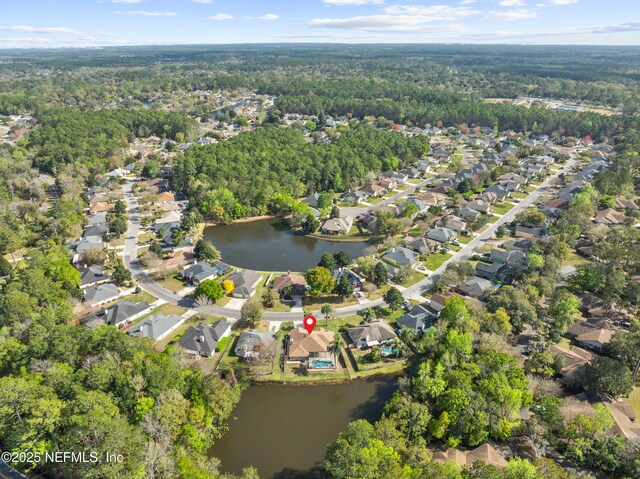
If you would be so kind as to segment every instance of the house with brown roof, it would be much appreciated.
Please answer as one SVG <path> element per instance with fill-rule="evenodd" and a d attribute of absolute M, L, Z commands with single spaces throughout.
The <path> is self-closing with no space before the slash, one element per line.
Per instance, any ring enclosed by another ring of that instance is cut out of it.
<path fill-rule="evenodd" d="M 561 356 L 565 358 L 565 365 L 561 371 L 562 374 L 566 374 L 590 362 L 594 355 L 589 351 L 578 347 L 574 347 L 570 349 L 564 348 L 556 344 L 555 344 L 550 347 L 551 352 L 554 357 Z"/>
<path fill-rule="evenodd" d="M 286 347 L 286 357 L 288 362 L 297 362 L 308 369 L 337 369 L 337 359 L 330 349 L 334 342 L 334 337 L 333 333 L 322 328 L 315 328 L 310 335 L 305 328 L 298 327 L 291 331 L 287 338 Z"/>
<path fill-rule="evenodd" d="M 446 203 L 446 198 L 443 194 L 433 191 L 429 191 L 422 194 L 416 195 L 416 198 L 420 199 L 429 205 L 442 206 Z"/>
<path fill-rule="evenodd" d="M 624 214 L 620 213 L 613 209 L 609 208 L 598 212 L 593 222 L 600 224 L 623 224 L 627 218 Z"/>
<path fill-rule="evenodd" d="M 90 205 L 89 212 L 90 210 L 90 214 L 100 213 L 103 212 L 108 212 L 111 208 L 111 206 L 109 202 L 105 201 L 101 201 Z"/>
<path fill-rule="evenodd" d="M 273 282 L 273 288 L 282 298 L 292 299 L 295 297 L 303 298 L 306 293 L 306 282 L 304 276 L 293 273 L 289 273 L 285 275 L 275 278 Z"/>
<path fill-rule="evenodd" d="M 386 190 L 390 190 L 395 188 L 397 187 L 397 183 L 395 180 L 391 179 L 382 179 L 377 182 L 377 184 Z"/>
<path fill-rule="evenodd" d="M 161 205 L 169 203 L 175 201 L 176 197 L 174 193 L 166 191 L 165 191 L 156 195 L 155 204 L 157 205 Z"/>
<path fill-rule="evenodd" d="M 567 335 L 575 339 L 575 341 L 589 349 L 601 352 L 606 344 L 610 341 L 614 333 L 612 330 L 600 328 L 596 328 L 576 322 L 570 326 L 567 331 Z"/>
<path fill-rule="evenodd" d="M 636 210 L 640 209 L 640 207 L 632 200 L 620 197 L 616 197 L 614 200 L 616 210 L 617 209 L 627 209 Z"/>
<path fill-rule="evenodd" d="M 378 197 L 383 195 L 385 191 L 385 187 L 380 184 L 380 182 L 376 182 L 372 183 L 367 183 L 362 187 L 360 191 L 366 192 L 369 196 Z"/>
<path fill-rule="evenodd" d="M 451 462 L 452 461 L 463 467 L 472 467 L 474 463 L 479 461 L 498 468 L 502 468 L 507 465 L 507 461 L 503 454 L 497 450 L 490 444 L 484 444 L 470 451 L 462 451 L 458 449 L 449 449 L 442 451 L 435 451 L 433 454 L 433 459 L 441 463 Z"/>
<path fill-rule="evenodd" d="M 332 218 L 328 220 L 322 225 L 321 230 L 323 234 L 335 235 L 340 234 L 347 234 L 351 228 L 354 219 L 350 216 L 346 216 L 345 218 Z"/>

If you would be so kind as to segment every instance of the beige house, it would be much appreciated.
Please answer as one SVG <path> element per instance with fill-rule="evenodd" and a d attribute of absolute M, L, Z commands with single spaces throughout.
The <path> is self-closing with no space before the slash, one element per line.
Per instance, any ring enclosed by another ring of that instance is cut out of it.
<path fill-rule="evenodd" d="M 334 342 L 334 336 L 332 332 L 319 328 L 314 329 L 310 335 L 305 328 L 299 327 L 291 331 L 287 339 L 286 346 L 286 357 L 288 362 L 298 362 L 308 369 L 337 369 L 337 362 L 336 357 L 330 349 Z"/>

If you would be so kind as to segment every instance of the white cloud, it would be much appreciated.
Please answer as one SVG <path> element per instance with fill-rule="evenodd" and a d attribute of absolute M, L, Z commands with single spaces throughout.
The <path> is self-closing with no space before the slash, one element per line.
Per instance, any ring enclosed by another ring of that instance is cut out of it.
<path fill-rule="evenodd" d="M 166 12 L 156 11 L 117 11 L 116 14 L 120 15 L 124 15 L 131 16 L 136 15 L 150 17 L 166 16 L 169 17 L 176 16 L 177 14 L 176 12 L 164 11 Z"/>
<path fill-rule="evenodd" d="M 499 2 L 499 5 L 505 7 L 524 6 L 525 2 L 522 0 L 503 0 Z"/>
<path fill-rule="evenodd" d="M 210 4 L 214 3 L 214 0 L 190 0 L 194 3 L 203 4 Z"/>
<path fill-rule="evenodd" d="M 111 3 L 120 4 L 133 4 L 142 3 L 143 0 L 111 0 Z"/>
<path fill-rule="evenodd" d="M 490 36 L 492 41 L 496 37 L 501 39 L 510 38 L 519 39 L 517 38 L 536 39 L 543 37 L 584 36 L 631 32 L 640 32 L 640 21 L 632 22 L 619 24 L 589 27 L 569 28 L 558 30 L 536 31 L 503 31 L 495 32 L 493 37 L 484 33 L 472 33 L 464 35 L 467 38 L 487 40 Z"/>
<path fill-rule="evenodd" d="M 271 13 L 270 13 L 265 14 L 265 15 L 257 17 L 251 17 L 252 19 L 261 20 L 271 21 L 279 19 L 280 17 L 279 15 Z"/>
<path fill-rule="evenodd" d="M 216 21 L 218 21 L 231 20 L 235 18 L 232 15 L 224 13 L 217 13 L 219 14 L 212 15 L 207 17 L 208 19 Z"/>
<path fill-rule="evenodd" d="M 347 18 L 317 18 L 310 21 L 309 25 L 313 27 L 320 27 L 375 32 L 428 32 L 459 31 L 464 28 L 460 25 L 451 23 L 437 26 L 426 26 L 425 23 L 436 22 L 442 23 L 442 18 L 431 17 L 419 15 L 372 15 Z M 449 21 L 454 20 L 449 17 Z"/>
<path fill-rule="evenodd" d="M 384 3 L 384 0 L 322 0 L 324 4 L 335 5 L 347 5 L 351 6 L 368 5 L 379 5 Z"/>
<path fill-rule="evenodd" d="M 549 4 L 554 5 L 568 5 L 578 3 L 579 0 L 549 0 Z"/>
<path fill-rule="evenodd" d="M 12 26 L 0 26 L 0 31 L 7 31 L 35 33 L 56 34 L 62 34 L 79 35 L 79 32 L 70 28 L 64 27 L 37 27 L 26 25 L 14 25 Z"/>
<path fill-rule="evenodd" d="M 385 13 L 397 15 L 416 15 L 424 17 L 430 17 L 434 19 L 431 21 L 451 21 L 458 18 L 471 16 L 479 12 L 469 7 L 457 7 L 445 5 L 420 6 L 416 5 L 392 5 L 384 8 Z"/>
<path fill-rule="evenodd" d="M 462 0 L 461 3 L 461 5 L 470 5 L 476 3 L 476 0 Z"/>
<path fill-rule="evenodd" d="M 490 13 L 491 14 L 484 18 L 492 20 L 511 21 L 531 19 L 535 18 L 539 16 L 539 12 L 530 11 L 526 9 L 515 9 L 517 10 L 498 11 L 494 11 Z"/>

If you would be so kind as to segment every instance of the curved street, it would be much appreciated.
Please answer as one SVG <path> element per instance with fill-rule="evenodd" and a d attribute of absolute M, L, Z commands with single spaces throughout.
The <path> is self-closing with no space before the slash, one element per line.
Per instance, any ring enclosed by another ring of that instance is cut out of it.
<path fill-rule="evenodd" d="M 491 238 L 499 227 L 512 221 L 519 212 L 536 203 L 548 190 L 553 183 L 562 173 L 566 173 L 575 166 L 578 161 L 572 154 L 571 159 L 559 170 L 549 177 L 525 198 L 518 203 L 513 208 L 490 225 L 427 277 L 402 292 L 404 298 L 424 300 L 420 295 L 432 287 L 435 279 L 446 269 L 448 265 L 466 260 L 473 255 L 475 251 Z M 140 231 L 140 219 L 137 199 L 132 191 L 132 186 L 135 181 L 131 180 L 123 186 L 125 199 L 129 213 L 129 222 L 124 249 L 123 261 L 135 280 L 141 288 L 154 296 L 167 302 L 187 308 L 195 307 L 193 300 L 177 293 L 172 292 L 158 284 L 144 272 L 137 258 L 138 238 Z M 378 299 L 335 309 L 333 314 L 337 317 L 341 317 L 353 315 L 364 309 L 375 307 L 384 304 L 383 299 Z M 263 316 L 266 321 L 293 321 L 301 319 L 301 314 L 297 312 L 265 312 Z M 240 309 L 212 306 L 207 309 L 213 314 L 237 320 L 240 316 Z"/>

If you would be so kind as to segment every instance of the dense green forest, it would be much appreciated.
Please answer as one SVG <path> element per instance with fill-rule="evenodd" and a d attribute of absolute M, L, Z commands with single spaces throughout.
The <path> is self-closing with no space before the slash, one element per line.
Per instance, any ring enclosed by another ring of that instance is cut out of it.
<path fill-rule="evenodd" d="M 214 207 L 222 207 L 224 211 L 218 214 L 229 220 L 266 213 L 271 199 L 277 193 L 285 193 L 297 197 L 317 191 L 342 191 L 346 188 L 363 183 L 372 171 L 384 171 L 413 163 L 429 150 L 428 138 L 424 136 L 407 138 L 397 133 L 379 130 L 369 126 L 357 126 L 351 130 L 344 132 L 338 140 L 328 145 L 320 145 L 307 142 L 301 131 L 292 129 L 262 128 L 238 136 L 229 141 L 191 149 L 174 164 L 172 181 L 175 186 L 186 193 L 205 215 L 211 215 Z"/>

